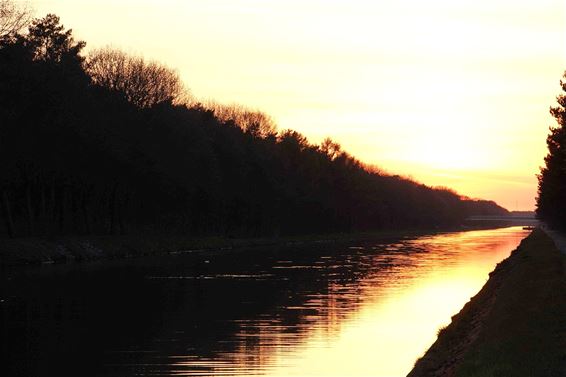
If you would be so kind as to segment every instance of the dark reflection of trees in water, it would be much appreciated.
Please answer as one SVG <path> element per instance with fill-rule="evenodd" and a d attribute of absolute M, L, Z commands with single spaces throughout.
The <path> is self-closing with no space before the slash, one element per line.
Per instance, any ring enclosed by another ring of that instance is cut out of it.
<path fill-rule="evenodd" d="M 8 361 L 7 368 L 29 375 L 78 375 L 134 375 L 141 370 L 162 372 L 171 369 L 193 370 L 197 367 L 171 356 L 196 356 L 200 360 L 214 359 L 228 363 L 241 358 L 242 349 L 246 351 L 246 364 L 258 366 L 265 355 L 261 351 L 267 342 L 279 342 L 281 346 L 295 344 L 315 326 L 329 331 L 363 301 L 356 285 L 365 275 L 375 272 L 376 267 L 367 261 L 367 251 L 348 250 L 345 246 L 323 245 L 310 249 L 285 248 L 237 253 L 233 255 L 175 257 L 165 260 L 143 260 L 119 263 L 110 268 L 87 265 L 68 269 L 63 266 L 55 273 L 44 276 L 30 275 L 3 282 L 2 297 L 8 298 L 1 308 L 4 338 L 2 342 Z M 292 263 L 281 263 L 285 259 Z M 388 268 L 386 264 L 377 268 Z"/>
<path fill-rule="evenodd" d="M 269 366 L 275 352 L 284 353 L 297 349 L 317 331 L 329 339 L 337 335 L 345 320 L 367 303 L 379 298 L 381 293 L 399 286 L 408 286 L 431 268 L 470 263 L 469 257 L 478 258 L 502 248 L 508 251 L 519 241 L 520 234 L 508 239 L 503 235 L 497 236 L 482 231 L 483 238 L 478 240 L 474 232 L 414 239 L 382 241 L 378 243 L 332 244 L 253 249 L 240 251 L 193 254 L 164 258 L 152 258 L 70 266 L 54 266 L 48 269 L 33 269 L 4 277 L 0 285 L 2 337 L 0 343 L 7 362 L 0 367 L 10 375 L 17 370 L 22 375 L 38 375 L 83 376 L 128 376 L 166 373 L 227 372 L 236 368 L 256 370 Z"/>

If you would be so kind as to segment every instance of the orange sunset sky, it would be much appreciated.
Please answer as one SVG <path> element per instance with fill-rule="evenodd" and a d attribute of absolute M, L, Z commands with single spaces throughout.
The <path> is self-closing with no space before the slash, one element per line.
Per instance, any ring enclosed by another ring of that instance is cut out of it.
<path fill-rule="evenodd" d="M 35 0 L 30 2 L 36 17 L 55 12 L 77 38 L 88 42 L 87 49 L 109 45 L 159 61 L 177 70 L 194 96 L 202 100 L 213 99 L 222 103 L 237 103 L 260 109 L 274 117 L 280 129 L 291 128 L 303 133 L 314 143 L 328 136 L 340 142 L 345 149 L 366 163 L 375 164 L 392 173 L 410 176 L 428 185 L 450 187 L 465 195 L 494 200 L 511 210 L 533 210 L 536 191 L 536 175 L 546 153 L 545 139 L 549 126 L 555 124 L 548 111 L 560 89 L 559 81 L 566 66 L 566 3 L 562 0 L 378 0 L 374 1 L 290 0 L 112 0 Z"/>

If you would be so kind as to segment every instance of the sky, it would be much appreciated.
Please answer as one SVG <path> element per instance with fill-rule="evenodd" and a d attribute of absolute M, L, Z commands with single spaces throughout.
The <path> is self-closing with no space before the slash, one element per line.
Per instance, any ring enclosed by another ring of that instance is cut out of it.
<path fill-rule="evenodd" d="M 548 111 L 560 93 L 559 82 L 566 68 L 566 3 L 562 0 L 350 0 L 346 1 L 316 0 L 30 0 L 36 17 L 55 12 L 77 38 L 87 42 L 87 50 L 110 46 L 160 62 L 176 69 L 193 95 L 203 101 L 212 99 L 225 104 L 236 103 L 264 111 L 273 117 L 279 128 L 297 130 L 316 143 L 329 136 L 363 162 L 380 167 L 387 172 L 410 177 L 431 186 L 449 187 L 466 196 L 494 200 L 510 210 L 534 210 L 537 183 L 536 177 L 546 152 L 545 141 L 549 126 L 556 125 Z"/>

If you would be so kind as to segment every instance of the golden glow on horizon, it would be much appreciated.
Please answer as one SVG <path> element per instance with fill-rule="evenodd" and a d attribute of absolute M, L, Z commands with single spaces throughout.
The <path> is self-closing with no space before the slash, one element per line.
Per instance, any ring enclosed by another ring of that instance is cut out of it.
<path fill-rule="evenodd" d="M 494 199 L 510 209 L 533 209 L 536 190 L 536 174 L 546 152 L 545 142 L 548 126 L 555 124 L 547 112 L 559 91 L 558 82 L 565 67 L 566 26 L 564 1 L 560 0 L 465 0 L 456 2 L 447 0 L 349 1 L 296 0 L 276 1 L 244 0 L 145 0 L 141 1 L 35 0 L 33 4 L 39 17 L 50 11 L 61 16 L 62 22 L 93 48 L 108 44 L 161 61 L 179 70 L 187 85 L 198 98 L 210 98 L 227 103 L 235 102 L 263 110 L 274 117 L 281 128 L 291 128 L 303 133 L 315 143 L 330 135 L 362 161 L 380 166 L 391 172 L 411 176 L 427 184 L 452 187 L 464 195 Z"/>

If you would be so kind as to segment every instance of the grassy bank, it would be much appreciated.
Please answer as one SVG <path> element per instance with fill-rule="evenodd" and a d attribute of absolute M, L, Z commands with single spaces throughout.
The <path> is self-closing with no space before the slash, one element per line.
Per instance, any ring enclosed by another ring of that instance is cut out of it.
<path fill-rule="evenodd" d="M 458 314 L 453 317 L 451 325 L 439 331 L 438 339 L 416 364 L 409 377 L 432 376 L 472 376 L 476 377 L 491 376 L 530 377 L 563 375 L 565 354 L 566 306 L 565 259 L 556 248 L 551 239 L 542 231 L 537 229 L 521 243 L 511 256 L 498 265 L 481 291 L 468 302 Z"/>
<path fill-rule="evenodd" d="M 261 238 L 242 238 L 238 239 L 217 237 L 205 237 L 199 238 L 184 236 L 101 236 L 69 237 L 53 239 L 36 238 L 5 239 L 0 241 L 0 266 L 5 268 L 14 266 L 77 262 L 116 259 L 210 251 L 243 250 L 256 247 L 289 246 L 293 245 L 363 241 L 370 241 L 404 237 L 411 237 L 438 232 L 438 230 L 390 230 L 361 233 L 350 233 L 316 234 L 300 236 Z M 445 229 L 442 231 L 452 231 L 458 229 Z"/>
<path fill-rule="evenodd" d="M 77 262 L 117 259 L 208 251 L 243 250 L 249 248 L 259 247 L 304 245 L 324 243 L 347 243 L 361 241 L 377 241 L 387 239 L 406 237 L 411 237 L 457 231 L 488 229 L 510 226 L 506 224 L 496 224 L 492 223 L 457 226 L 438 229 L 412 229 L 346 233 L 315 234 L 296 236 L 253 238 L 196 237 L 167 235 L 159 236 L 147 236 L 138 235 L 116 236 L 92 236 L 49 238 L 30 238 L 0 239 L 0 268 L 10 268 L 14 266 Z"/>

